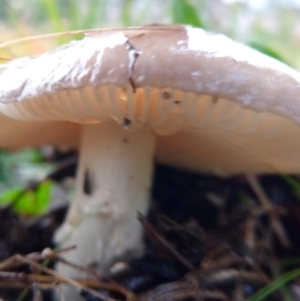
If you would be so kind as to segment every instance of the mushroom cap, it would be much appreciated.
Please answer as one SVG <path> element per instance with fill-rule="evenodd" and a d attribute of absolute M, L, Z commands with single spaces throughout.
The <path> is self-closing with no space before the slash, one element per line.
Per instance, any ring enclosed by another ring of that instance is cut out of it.
<path fill-rule="evenodd" d="M 223 175 L 250 172 L 298 172 L 300 168 L 300 79 L 300 74 L 286 65 L 219 34 L 213 34 L 198 28 L 174 26 L 148 26 L 136 28 L 87 31 L 83 40 L 73 42 L 35 57 L 16 59 L 0 66 L 0 147 L 12 148 L 31 145 L 50 144 L 66 144 L 75 145 L 79 143 L 80 124 L 99 123 L 113 119 L 126 129 L 133 130 L 149 125 L 158 135 L 156 156 L 159 161 L 187 169 Z"/>

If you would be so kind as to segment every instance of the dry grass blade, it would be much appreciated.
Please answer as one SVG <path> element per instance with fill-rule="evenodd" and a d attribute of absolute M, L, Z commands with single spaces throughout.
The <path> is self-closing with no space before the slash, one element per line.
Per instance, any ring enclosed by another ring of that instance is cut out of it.
<path fill-rule="evenodd" d="M 141 294 L 137 297 L 137 301 L 146 301 L 153 300 L 158 301 L 171 300 L 176 301 L 185 300 L 191 298 L 198 300 L 208 300 L 229 301 L 228 297 L 224 293 L 216 291 L 208 290 L 199 290 L 197 287 L 197 281 L 193 273 L 188 273 L 183 279 L 173 282 L 159 285 L 155 288 L 151 290 Z"/>
<path fill-rule="evenodd" d="M 4 61 L 7 62 L 11 60 L 11 58 L 4 57 L 0 57 L 0 61 Z"/>
<path fill-rule="evenodd" d="M 275 207 L 269 199 L 262 188 L 257 179 L 254 175 L 246 175 L 249 184 L 253 190 L 257 197 L 263 208 L 269 216 L 271 226 L 274 232 L 283 246 L 287 247 L 291 246 L 285 230 L 282 225 L 278 217 L 278 212 L 277 212 Z"/>
<path fill-rule="evenodd" d="M 39 253 L 37 252 L 26 255 L 25 257 L 33 261 L 41 261 L 47 259 L 53 259 L 57 258 L 58 254 L 68 251 L 69 251 L 75 248 L 75 246 L 71 246 L 66 248 L 58 250 L 55 251 L 48 248 L 43 251 L 43 252 Z M 23 262 L 19 260 L 19 256 L 18 254 L 10 257 L 0 262 L 0 271 L 10 270 L 18 267 L 24 264 Z"/>
<path fill-rule="evenodd" d="M 154 25 L 150 25 L 148 26 L 138 27 L 120 28 L 122 27 L 103 28 L 93 29 L 81 30 L 69 31 L 54 33 L 38 35 L 33 36 L 24 38 L 17 39 L 10 41 L 4 42 L 0 44 L 0 49 L 3 49 L 8 48 L 15 45 L 27 43 L 31 43 L 34 41 L 40 40 L 55 39 L 59 37 L 74 37 L 77 35 L 83 35 L 91 33 L 95 33 L 120 31 L 142 31 L 154 29 L 156 30 L 173 31 L 177 29 L 179 29 L 179 27 L 174 26 Z"/>
<path fill-rule="evenodd" d="M 53 289 L 57 287 L 57 284 L 63 284 L 67 283 L 66 281 L 50 275 L 30 274 L 15 272 L 0 272 L 0 287 L 7 288 L 30 288 L 33 284 L 37 285 L 41 289 Z M 95 289 L 103 289 L 120 293 L 126 297 L 126 300 L 134 300 L 134 294 L 118 284 L 112 281 L 108 282 L 101 281 L 96 279 L 86 278 L 82 279 L 78 279 L 74 278 L 73 280 L 81 284 L 81 285 Z"/>
<path fill-rule="evenodd" d="M 55 277 L 55 279 L 64 281 L 64 282 L 69 284 L 83 291 L 85 291 L 93 295 L 103 299 L 105 301 L 116 301 L 113 299 L 109 298 L 102 294 L 83 285 L 79 282 L 69 278 L 53 270 L 43 266 L 42 265 L 31 260 L 21 255 L 16 255 L 17 259 L 24 263 L 26 263 L 34 268 L 35 268 L 46 273 Z"/>
<path fill-rule="evenodd" d="M 192 271 L 194 270 L 194 266 L 187 260 L 176 250 L 172 247 L 152 225 L 139 213 L 138 214 L 138 219 L 141 223 L 144 228 L 147 235 L 162 248 L 166 250 L 169 253 L 179 262 L 189 270 Z"/>
<path fill-rule="evenodd" d="M 69 284 L 100 298 L 105 301 L 116 301 L 101 294 L 90 288 L 99 289 L 105 289 L 105 290 L 117 292 L 125 296 L 127 301 L 131 301 L 135 299 L 135 295 L 124 287 L 112 281 L 107 282 L 102 280 L 100 276 L 75 264 L 66 261 L 58 256 L 61 253 L 74 249 L 74 246 L 55 251 L 46 248 L 42 253 L 32 253 L 25 256 L 19 255 L 17 254 L 8 258 L 0 263 L 0 287 L 7 288 L 16 288 L 51 289 L 57 289 L 57 284 Z M 38 262 L 46 259 L 60 260 L 65 264 L 69 265 L 81 271 L 83 270 L 93 278 L 75 279 L 71 279 L 60 274 L 55 271 L 44 266 L 38 263 Z M 37 272 L 34 274 L 30 274 L 22 272 L 17 272 L 7 271 L 25 264 L 30 266 Z M 48 275 L 41 275 L 40 272 L 48 273 Z"/>
<path fill-rule="evenodd" d="M 37 285 L 41 289 L 53 289 L 57 287 L 57 284 L 62 284 L 69 283 L 62 279 L 57 279 L 57 277 L 50 275 L 33 274 L 29 274 L 17 272 L 0 272 L 0 287 L 7 288 L 30 288 L 33 284 Z M 81 284 L 81 285 L 95 289 L 103 289 L 116 292 L 126 296 L 126 300 L 134 300 L 134 294 L 118 284 L 112 281 L 106 282 L 96 279 L 87 278 L 81 279 L 76 279 L 72 279 Z"/>
<path fill-rule="evenodd" d="M 31 43 L 36 41 L 39 40 L 56 39 L 56 38 L 64 36 L 75 36 L 81 34 L 83 34 L 91 31 L 79 30 L 78 31 L 74 31 L 57 33 L 46 34 L 33 36 L 13 40 L 1 43 L 0 45 L 0 49 L 4 49 L 9 48 L 16 45 L 20 45 L 26 43 Z"/>

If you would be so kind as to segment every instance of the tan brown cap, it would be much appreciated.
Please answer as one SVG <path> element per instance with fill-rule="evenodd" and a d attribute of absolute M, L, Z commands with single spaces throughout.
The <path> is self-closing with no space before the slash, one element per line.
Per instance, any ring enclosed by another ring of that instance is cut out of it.
<path fill-rule="evenodd" d="M 72 42 L 52 51 L 36 57 L 15 60 L 7 64 L 0 65 L 0 112 L 15 119 L 33 121 L 69 121 L 77 123 L 94 123 L 106 121 L 112 118 L 122 125 L 133 130 L 149 123 L 155 132 L 163 135 L 177 133 L 173 136 L 162 136 L 158 138 L 157 157 L 160 161 L 192 169 L 225 174 L 250 172 L 298 172 L 300 168 L 298 139 L 299 134 L 300 108 L 298 99 L 300 94 L 300 77 L 298 73 L 285 65 L 256 51 L 235 42 L 222 35 L 209 33 L 201 29 L 181 26 L 149 26 L 140 28 L 87 32 L 84 40 Z M 16 122 L 15 136 L 3 125 L 0 137 L 0 146 L 5 147 L 57 142 L 70 142 L 68 131 L 76 127 L 62 123 L 59 127 L 67 126 L 67 130 L 56 131 L 52 123 L 46 131 L 51 138 L 34 136 L 37 141 L 24 141 L 24 125 L 31 134 L 41 126 L 34 123 L 22 124 Z M 77 143 L 79 136 L 72 134 Z"/>
<path fill-rule="evenodd" d="M 224 36 L 185 26 L 147 26 L 138 28 L 87 31 L 83 40 L 72 42 L 54 50 L 34 57 L 17 59 L 0 66 L 0 147 L 20 147 L 26 145 L 39 145 L 44 143 L 80 145 L 80 158 L 76 181 L 75 197 L 65 222 L 56 235 L 57 241 L 64 241 L 64 245 L 77 245 L 76 252 L 66 254 L 67 259 L 85 266 L 94 267 L 104 275 L 108 272 L 112 264 L 121 259 L 137 256 L 142 252 L 142 229 L 136 218 L 136 212 L 147 213 L 153 166 L 153 155 L 161 162 L 187 169 L 222 175 L 255 172 L 300 172 L 300 74 L 289 67 L 254 50 L 233 41 Z M 69 267 L 58 269 L 70 277 L 79 275 Z M 75 299 L 70 291 L 65 300 Z"/>

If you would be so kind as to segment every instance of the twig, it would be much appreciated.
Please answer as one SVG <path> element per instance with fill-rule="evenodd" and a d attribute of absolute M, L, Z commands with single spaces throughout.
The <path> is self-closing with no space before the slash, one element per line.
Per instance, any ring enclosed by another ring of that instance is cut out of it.
<path fill-rule="evenodd" d="M 34 283 L 38 284 L 45 289 L 52 289 L 54 285 L 68 283 L 63 279 L 58 279 L 54 276 L 50 275 L 32 274 L 29 274 L 21 272 L 0 272 L 0 287 L 16 287 L 21 288 L 28 287 Z M 128 300 L 133 299 L 133 293 L 117 283 L 111 282 L 106 282 L 98 279 L 82 278 L 84 279 L 75 278 L 71 278 L 75 281 L 81 284 L 81 285 L 96 289 L 103 289 L 117 292 L 126 296 Z"/>
<path fill-rule="evenodd" d="M 55 250 L 55 251 L 48 248 L 44 250 L 40 253 L 34 252 L 36 253 L 31 253 L 25 256 L 27 258 L 33 261 L 41 261 L 47 259 L 54 259 L 58 256 L 57 255 L 61 253 L 66 252 L 75 248 L 75 246 L 71 246 L 63 249 L 57 250 Z M 24 262 L 19 261 L 17 257 L 18 255 L 14 255 L 0 262 L 0 271 L 10 270 L 18 267 L 24 264 L 22 263 Z"/>
<path fill-rule="evenodd" d="M 58 255 L 64 252 L 74 249 L 74 246 L 73 246 L 58 250 L 45 249 L 42 253 L 31 253 L 25 256 L 19 255 L 18 254 L 8 258 L 0 263 L 0 287 L 18 287 L 20 288 L 29 287 L 35 282 L 41 289 L 53 289 L 57 283 L 70 283 L 72 280 L 84 287 L 114 291 L 126 296 L 126 300 L 134 300 L 134 294 L 121 285 L 112 281 L 107 282 L 101 279 L 100 275 L 87 269 L 60 258 Z M 64 276 L 57 278 L 58 273 L 50 269 L 46 272 L 47 268 L 37 263 L 46 259 L 60 260 L 65 264 L 70 265 L 74 268 L 80 271 L 84 271 L 92 276 L 94 278 L 76 279 L 71 279 Z M 37 267 L 37 272 L 44 271 L 50 275 L 31 274 L 7 271 L 9 269 L 18 267 L 25 264 L 29 264 L 33 267 Z M 36 262 L 36 265 L 32 264 Z"/>
<path fill-rule="evenodd" d="M 269 216 L 271 226 L 274 232 L 283 246 L 288 247 L 290 246 L 290 243 L 287 237 L 287 235 L 278 217 L 278 213 L 276 211 L 275 207 L 269 199 L 262 188 L 258 181 L 254 175 L 247 175 L 246 177 L 248 181 L 249 184 L 256 195 L 258 199 L 262 206 Z"/>
<path fill-rule="evenodd" d="M 176 250 L 172 247 L 150 223 L 143 217 L 141 213 L 138 213 L 138 219 L 144 228 L 145 230 L 147 235 L 154 241 L 159 244 L 162 248 L 166 250 L 180 263 L 189 270 L 192 271 L 194 270 L 194 266 L 187 260 Z"/>
<path fill-rule="evenodd" d="M 116 301 L 98 292 L 83 285 L 79 282 L 69 278 L 63 275 L 36 262 L 22 255 L 18 255 L 13 256 L 13 257 L 16 262 L 20 262 L 28 264 L 28 265 L 50 275 L 54 276 L 55 280 L 59 280 L 69 284 L 100 298 L 105 301 Z"/>

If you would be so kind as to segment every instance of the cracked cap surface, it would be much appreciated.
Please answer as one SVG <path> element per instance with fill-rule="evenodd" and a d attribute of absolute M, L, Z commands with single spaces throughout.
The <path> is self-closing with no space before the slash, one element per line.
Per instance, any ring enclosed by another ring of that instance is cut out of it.
<path fill-rule="evenodd" d="M 225 174 L 248 172 L 298 172 L 300 168 L 300 145 L 297 141 L 300 133 L 300 76 L 297 72 L 281 63 L 258 52 L 231 40 L 222 35 L 208 33 L 201 29 L 181 26 L 148 26 L 137 28 L 87 32 L 83 40 L 72 42 L 54 50 L 35 57 L 17 59 L 0 66 L 0 120 L 1 126 L 0 147 L 18 147 L 23 145 L 56 144 L 78 144 L 79 124 L 104 122 L 112 118 L 126 129 L 135 130 L 147 124 L 158 134 L 157 157 L 162 162 L 190 169 Z"/>

